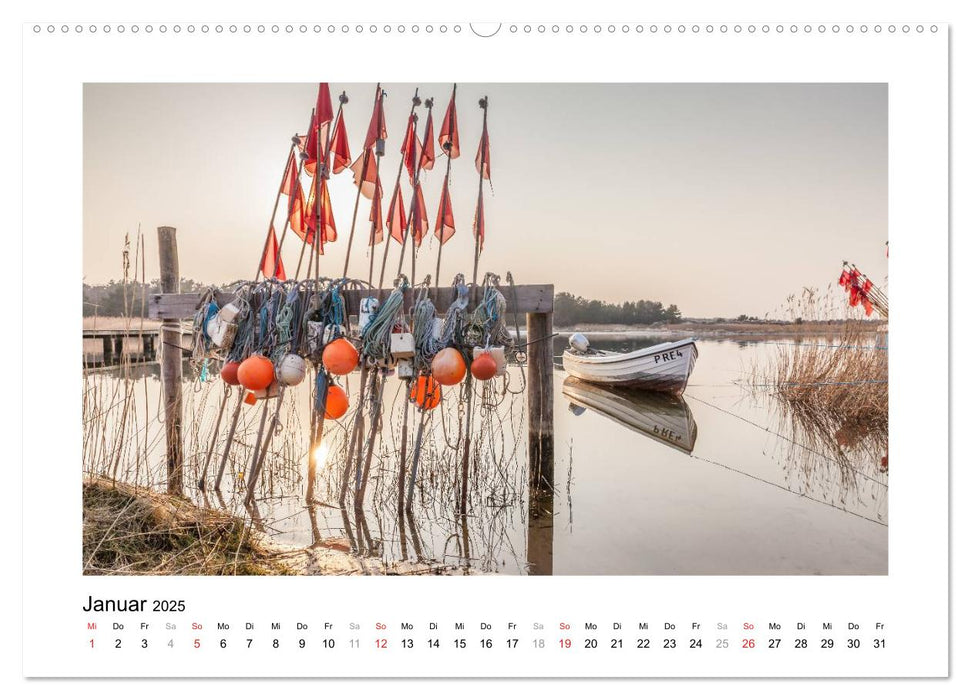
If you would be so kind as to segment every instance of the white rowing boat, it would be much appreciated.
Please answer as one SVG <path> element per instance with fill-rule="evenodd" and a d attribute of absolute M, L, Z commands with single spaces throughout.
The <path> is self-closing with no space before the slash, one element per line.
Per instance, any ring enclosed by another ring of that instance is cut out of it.
<path fill-rule="evenodd" d="M 621 353 L 588 349 L 588 342 L 577 333 L 571 339 L 571 346 L 563 352 L 563 367 L 569 375 L 586 382 L 614 387 L 632 388 L 679 394 L 684 391 L 698 355 L 694 339 L 687 339 L 660 344 L 626 353 Z"/>
<path fill-rule="evenodd" d="M 682 397 L 670 394 L 614 389 L 587 383 L 568 376 L 563 382 L 562 394 L 571 402 L 571 410 L 577 413 L 576 407 L 588 408 L 658 442 L 688 454 L 692 453 L 697 437 L 698 429 L 689 407 Z"/>

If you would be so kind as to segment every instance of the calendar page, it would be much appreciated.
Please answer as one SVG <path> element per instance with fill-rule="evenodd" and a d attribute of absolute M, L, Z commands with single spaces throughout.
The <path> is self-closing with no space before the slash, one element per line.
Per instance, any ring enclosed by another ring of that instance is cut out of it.
<path fill-rule="evenodd" d="M 281 8 L 277 18 L 110 20 L 102 16 L 39 17 L 23 25 L 23 674 L 30 678 L 947 678 L 949 667 L 949 24 L 940 17 L 843 21 L 666 21 L 619 17 L 578 21 L 478 21 L 464 8 L 407 21 L 407 10 L 350 22 L 322 6 L 302 19 Z"/>

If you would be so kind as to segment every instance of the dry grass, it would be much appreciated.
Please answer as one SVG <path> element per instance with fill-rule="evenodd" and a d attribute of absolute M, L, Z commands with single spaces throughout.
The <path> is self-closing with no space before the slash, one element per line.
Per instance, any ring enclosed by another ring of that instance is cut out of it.
<path fill-rule="evenodd" d="M 199 508 L 182 499 L 168 496 L 101 478 L 86 480 L 83 487 L 83 573 L 87 575 L 276 575 L 293 573 L 259 544 L 243 520 L 225 513 Z"/>
<path fill-rule="evenodd" d="M 781 345 L 774 359 L 766 365 L 755 367 L 752 373 L 752 384 L 762 388 L 771 387 L 781 399 L 805 411 L 827 415 L 841 424 L 868 425 L 886 432 L 889 393 L 888 374 L 888 350 L 885 343 L 886 328 L 865 320 L 849 318 L 834 328 L 835 334 L 824 339 L 817 338 Z M 806 289 L 801 297 L 793 303 L 793 312 L 809 318 L 826 304 L 821 302 L 815 290 Z"/>

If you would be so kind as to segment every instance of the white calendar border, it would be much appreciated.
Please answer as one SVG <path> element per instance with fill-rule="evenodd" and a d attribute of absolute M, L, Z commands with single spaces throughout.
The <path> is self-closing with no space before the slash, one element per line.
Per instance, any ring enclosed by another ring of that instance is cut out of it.
<path fill-rule="evenodd" d="M 501 33 L 484 44 L 448 33 L 421 36 L 422 42 L 446 42 L 453 60 L 416 69 L 409 64 L 387 62 L 384 54 L 419 38 L 389 35 L 376 56 L 364 55 L 356 66 L 342 66 L 332 80 L 451 81 L 551 80 L 604 81 L 606 68 L 582 60 L 603 50 L 616 56 L 610 81 L 731 81 L 887 82 L 890 86 L 890 229 L 894 302 L 890 455 L 895 465 L 891 498 L 890 576 L 873 578 L 857 577 L 558 577 L 545 581 L 517 578 L 406 580 L 284 580 L 82 579 L 79 574 L 78 399 L 51 403 L 50 396 L 80 396 L 77 374 L 68 367 L 63 375 L 44 374 L 77 348 L 73 341 L 24 352 L 24 376 L 44 377 L 24 399 L 24 441 L 49 443 L 49 425 L 61 426 L 65 437 L 51 448 L 50 467 L 33 470 L 25 464 L 24 552 L 25 672 L 87 675 L 91 662 L 77 654 L 73 626 L 58 640 L 42 639 L 39 631 L 75 619 L 87 592 L 151 595 L 194 588 L 197 601 L 214 603 L 293 586 L 291 599 L 315 599 L 325 589 L 338 601 L 354 595 L 381 600 L 393 595 L 430 604 L 454 597 L 478 601 L 479 616 L 490 616 L 489 603 L 547 596 L 551 611 L 567 609 L 578 600 L 590 601 L 588 586 L 603 586 L 611 600 L 690 600 L 692 616 L 717 615 L 727 604 L 784 610 L 795 600 L 853 601 L 853 610 L 868 609 L 885 618 L 900 646 L 882 658 L 894 675 L 939 675 L 947 672 L 947 486 L 947 447 L 940 413 L 906 401 L 911 382 L 900 370 L 920 357 L 924 329 L 947 326 L 946 306 L 926 307 L 920 299 L 947 297 L 947 277 L 927 278 L 923 271 L 940 268 L 947 255 L 947 119 L 946 32 L 914 34 L 870 33 L 865 37 L 814 31 L 786 34 L 730 32 L 682 33 L 675 30 L 640 38 L 605 32 L 574 37 Z M 51 133 L 60 133 L 65 143 L 80 144 L 80 86 L 81 81 L 168 80 L 278 80 L 316 82 L 318 71 L 275 65 L 271 59 L 283 42 L 311 41 L 311 35 L 277 34 L 250 40 L 212 33 L 203 41 L 187 34 L 166 37 L 158 48 L 159 35 L 36 35 L 25 26 L 24 137 L 32 158 L 24 166 L 24 183 L 47 182 L 56 155 L 62 209 L 57 222 L 61 255 L 50 256 L 51 224 L 45 217 L 24 217 L 24 258 L 44 260 L 48 279 L 71 279 L 79 277 L 80 227 L 80 150 L 48 154 Z M 56 309 L 80 308 L 80 295 L 67 302 L 61 288 L 30 289 L 33 304 Z M 947 405 L 946 367 L 920 390 L 928 405 Z M 25 186 L 24 211 L 49 211 L 49 193 Z M 624 614 L 605 602 L 591 601 L 588 617 Z M 333 53 L 346 55 L 357 35 L 333 35 Z M 24 338 L 38 337 L 40 316 L 24 315 Z M 660 675 L 697 675 L 674 658 Z M 36 581 L 56 582 L 73 593 L 54 595 Z M 806 675 L 798 665 L 780 664 L 778 675 Z M 827 668 L 825 675 L 857 675 L 861 669 Z M 552 674 L 578 672 L 570 663 L 551 667 Z M 736 675 L 715 663 L 704 675 Z M 537 56 L 546 54 L 546 66 L 515 59 Z M 920 648 L 904 648 L 905 638 L 923 639 Z M 224 64 L 211 65 L 214 41 Z M 726 598 L 700 604 L 715 589 Z M 909 432 L 939 438 L 923 442 L 909 437 Z M 597 673 L 624 675 L 624 670 L 605 667 Z M 195 665 L 187 658 L 181 672 L 189 674 Z M 35 51 L 42 51 L 48 63 L 45 71 Z M 391 664 L 387 675 L 408 672 Z M 490 61 L 480 60 L 483 46 L 491 53 Z M 52 527 L 51 512 L 65 515 Z M 30 497 L 43 492 L 43 507 Z M 151 65 L 164 55 L 167 65 Z"/>

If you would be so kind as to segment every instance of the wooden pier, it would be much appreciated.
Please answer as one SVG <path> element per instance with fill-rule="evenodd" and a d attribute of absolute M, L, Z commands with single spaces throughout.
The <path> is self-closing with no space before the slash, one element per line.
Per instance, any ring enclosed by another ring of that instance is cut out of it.
<path fill-rule="evenodd" d="M 82 329 L 82 341 L 100 341 L 101 354 L 82 349 L 83 367 L 88 368 L 112 367 L 122 364 L 123 360 L 132 363 L 157 362 L 160 343 L 159 339 L 160 329 L 154 324 L 148 328 L 110 329 Z M 182 338 L 183 354 L 188 356 L 191 339 L 191 333 L 183 331 Z M 137 325 L 139 319 L 133 319 L 132 324 Z"/>
<path fill-rule="evenodd" d="M 507 302 L 506 313 L 525 315 L 527 338 L 527 392 L 529 483 L 529 506 L 528 557 L 533 567 L 532 574 L 552 574 L 554 469 L 553 438 L 553 317 L 554 288 L 551 283 L 499 287 Z M 199 301 L 199 294 L 179 294 L 179 280 L 176 229 L 162 226 L 158 230 L 161 278 L 163 293 L 151 295 L 148 300 L 149 318 L 162 321 L 160 362 L 162 367 L 163 400 L 166 414 L 167 460 L 169 493 L 182 495 L 182 356 L 171 349 L 179 342 L 181 320 L 193 318 Z M 362 296 L 387 297 L 391 290 L 347 290 L 342 291 L 347 309 L 358 309 Z M 453 301 L 455 292 L 452 287 L 429 288 L 428 295 L 439 309 L 445 309 Z M 470 290 L 470 308 L 474 308 L 481 299 L 483 288 L 476 286 Z M 412 308 L 414 289 L 405 293 L 404 308 Z M 221 305 L 231 300 L 232 294 L 220 293 L 215 300 Z"/>

